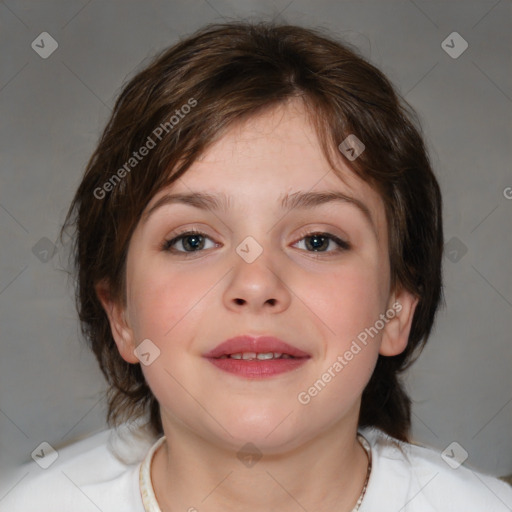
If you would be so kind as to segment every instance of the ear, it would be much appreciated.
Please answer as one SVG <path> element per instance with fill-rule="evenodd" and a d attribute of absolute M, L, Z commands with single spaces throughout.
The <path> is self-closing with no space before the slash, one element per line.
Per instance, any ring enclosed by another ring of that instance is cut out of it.
<path fill-rule="evenodd" d="M 112 335 L 122 358 L 129 363 L 139 363 L 139 359 L 135 356 L 134 352 L 135 346 L 133 332 L 130 327 L 127 317 L 125 309 L 118 301 L 112 298 L 110 287 L 105 281 L 103 281 L 95 285 L 95 289 L 97 296 L 101 303 L 108 317 L 111 329 Z"/>
<path fill-rule="evenodd" d="M 407 290 L 402 289 L 397 293 L 391 294 L 386 315 L 389 319 L 393 312 L 396 314 L 386 323 L 383 333 L 379 353 L 384 356 L 392 356 L 397 355 L 403 352 L 407 345 L 410 331 L 415 310 L 418 303 L 419 299 Z"/>

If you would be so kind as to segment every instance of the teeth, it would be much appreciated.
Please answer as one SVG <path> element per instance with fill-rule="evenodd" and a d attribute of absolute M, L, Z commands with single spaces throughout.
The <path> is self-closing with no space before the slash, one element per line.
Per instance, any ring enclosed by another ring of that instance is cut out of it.
<path fill-rule="evenodd" d="M 229 355 L 224 355 L 220 358 L 226 358 L 230 357 L 234 359 L 241 360 L 255 360 L 253 359 L 262 360 L 280 359 L 278 358 L 286 359 L 293 358 L 289 354 L 277 353 L 278 352 L 260 353 L 249 352 L 245 353 L 237 353 Z"/>

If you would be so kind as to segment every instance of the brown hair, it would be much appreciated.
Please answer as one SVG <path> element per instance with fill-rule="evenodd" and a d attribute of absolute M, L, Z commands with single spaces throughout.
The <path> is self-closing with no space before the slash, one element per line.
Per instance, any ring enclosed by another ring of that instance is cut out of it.
<path fill-rule="evenodd" d="M 365 151 L 355 160 L 347 163 L 355 173 L 378 191 L 384 201 L 389 235 L 389 261 L 393 288 L 403 287 L 419 298 L 407 346 L 402 354 L 391 357 L 379 356 L 375 370 L 363 393 L 358 426 L 374 426 L 401 440 L 409 438 L 411 402 L 400 381 L 400 374 L 416 357 L 430 333 L 442 293 L 441 265 L 443 242 L 440 189 L 431 168 L 415 111 L 399 95 L 383 74 L 360 55 L 356 49 L 316 30 L 263 22 L 255 23 L 238 22 L 210 25 L 161 53 L 126 85 L 117 100 L 112 115 L 88 164 L 61 231 L 61 238 L 68 226 L 74 229 L 73 255 L 77 273 L 76 299 L 82 330 L 96 356 L 109 385 L 108 398 L 109 403 L 108 422 L 113 425 L 148 414 L 150 426 L 156 435 L 162 433 L 159 405 L 146 383 L 139 364 L 129 364 L 122 359 L 112 336 L 108 319 L 95 292 L 95 285 L 105 279 L 115 300 L 125 303 L 125 260 L 131 236 L 146 206 L 156 192 L 178 179 L 207 147 L 220 138 L 229 125 L 294 98 L 301 98 L 322 144 L 324 153 L 335 170 L 335 148 L 351 133 L 365 144 Z"/>

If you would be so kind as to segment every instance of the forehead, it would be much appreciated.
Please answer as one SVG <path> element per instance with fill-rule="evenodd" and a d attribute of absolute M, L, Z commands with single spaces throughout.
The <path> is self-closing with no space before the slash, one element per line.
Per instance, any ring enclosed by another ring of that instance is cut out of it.
<path fill-rule="evenodd" d="M 180 179 L 156 194 L 149 204 L 148 209 L 163 196 L 170 193 L 186 193 L 201 192 L 226 196 L 230 207 L 248 210 L 250 204 L 263 204 L 267 208 L 274 204 L 280 204 L 284 195 L 302 192 L 339 191 L 366 205 L 380 234 L 386 232 L 384 205 L 379 194 L 351 170 L 341 154 L 336 156 L 336 170 L 331 167 L 324 154 L 314 127 L 310 124 L 302 101 L 294 100 L 234 124 L 198 158 Z"/>

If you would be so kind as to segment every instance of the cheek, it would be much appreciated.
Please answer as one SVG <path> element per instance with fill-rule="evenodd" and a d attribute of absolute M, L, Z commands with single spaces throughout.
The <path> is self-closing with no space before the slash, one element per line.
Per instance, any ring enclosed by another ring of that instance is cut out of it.
<path fill-rule="evenodd" d="M 216 281 L 212 278 L 211 285 L 205 273 L 170 270 L 170 265 L 154 263 L 146 266 L 140 264 L 134 271 L 131 286 L 131 300 L 129 301 L 130 315 L 134 329 L 139 337 L 154 338 L 156 344 L 163 344 L 177 332 L 183 329 L 194 315 L 201 311 L 201 299 L 213 285 Z"/>
<path fill-rule="evenodd" d="M 382 311 L 382 298 L 380 294 L 378 268 L 366 265 L 352 265 L 332 273 L 321 280 L 310 280 L 306 285 L 310 291 L 310 306 L 322 321 L 317 324 L 324 334 L 324 343 L 320 361 L 308 381 L 303 383 L 301 393 L 297 397 L 299 403 L 308 407 L 310 415 L 330 424 L 337 421 L 352 408 L 357 406 L 357 398 L 361 395 L 373 372 L 378 356 L 380 333 L 372 337 L 365 330 L 374 325 Z"/>
<path fill-rule="evenodd" d="M 213 275 L 209 280 L 209 273 L 170 271 L 170 265 L 154 262 L 146 267 L 141 260 L 133 275 L 131 286 L 130 317 L 132 321 L 132 326 L 137 343 L 148 338 L 158 347 L 159 355 L 155 362 L 147 366 L 140 365 L 146 380 L 158 402 L 172 410 L 193 411 L 194 405 L 183 391 L 182 383 L 188 383 L 187 387 L 193 395 L 200 393 L 189 383 L 194 355 L 191 351 L 197 332 L 197 327 L 207 315 L 208 300 L 202 300 L 218 279 L 218 275 Z"/>
<path fill-rule="evenodd" d="M 384 276 L 378 266 L 361 263 L 338 268 L 331 273 L 313 276 L 305 276 L 304 281 L 303 294 L 307 299 L 312 309 L 326 325 L 329 340 L 335 338 L 342 344 L 366 327 L 372 324 L 377 320 L 385 305 L 385 301 L 383 291 L 385 287 L 381 280 Z"/>

